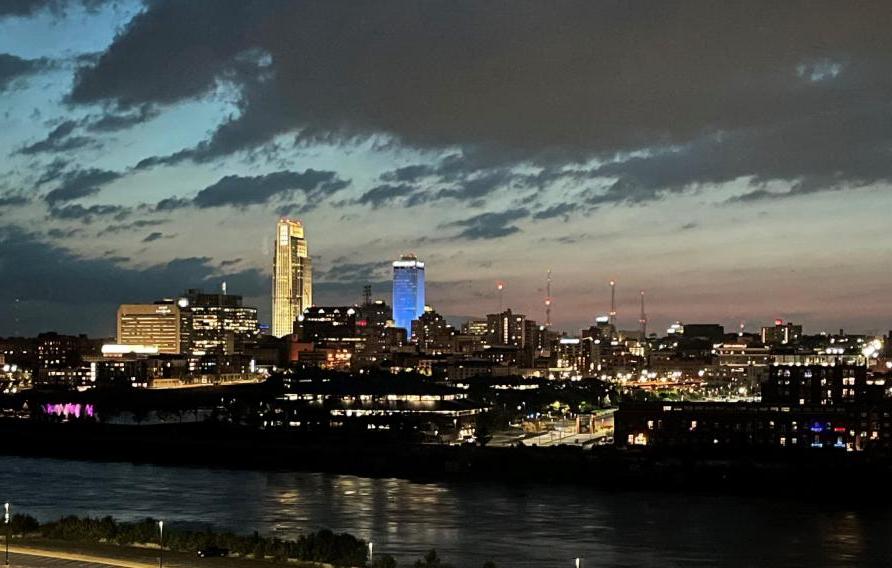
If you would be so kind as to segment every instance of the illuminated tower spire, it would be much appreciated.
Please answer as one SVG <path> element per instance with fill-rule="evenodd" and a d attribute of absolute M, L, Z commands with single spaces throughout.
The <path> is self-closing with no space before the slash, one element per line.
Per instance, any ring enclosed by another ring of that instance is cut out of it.
<path fill-rule="evenodd" d="M 546 328 L 550 328 L 551 324 L 551 269 L 547 270 L 546 286 L 545 307 L 545 311 L 546 319 L 545 324 Z"/>
<path fill-rule="evenodd" d="M 639 321 L 640 325 L 640 338 L 642 342 L 646 340 L 647 328 L 647 320 L 645 310 L 645 291 L 641 289 L 640 294 L 640 317 Z"/>

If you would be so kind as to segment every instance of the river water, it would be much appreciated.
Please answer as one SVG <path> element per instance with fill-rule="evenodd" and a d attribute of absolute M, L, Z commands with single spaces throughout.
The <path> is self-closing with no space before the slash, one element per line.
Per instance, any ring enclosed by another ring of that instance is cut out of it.
<path fill-rule="evenodd" d="M 10 457 L 0 457 L 0 499 L 11 501 L 14 511 L 25 512 L 45 521 L 64 515 L 111 515 L 126 521 L 150 516 L 183 526 L 203 525 L 240 532 L 291 537 L 303 532 L 327 528 L 374 541 L 375 552 L 390 553 L 406 563 L 432 547 L 458 568 L 478 568 L 489 558 L 501 568 L 526 567 L 572 567 L 575 556 L 583 557 L 583 568 L 622 566 L 892 566 L 892 511 L 887 505 L 846 505 L 844 498 L 831 505 L 795 500 L 650 492 L 610 492 L 573 486 L 427 483 L 326 474 L 240 471 Z M 845 492 L 828 478 L 828 492 Z M 795 485 L 795 480 L 783 479 L 777 483 Z M 889 487 L 882 487 L 877 494 L 886 495 Z"/>

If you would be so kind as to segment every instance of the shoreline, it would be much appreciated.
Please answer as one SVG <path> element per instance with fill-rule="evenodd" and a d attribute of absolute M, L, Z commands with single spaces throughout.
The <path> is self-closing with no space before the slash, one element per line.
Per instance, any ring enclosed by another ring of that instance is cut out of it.
<path fill-rule="evenodd" d="M 206 425 L 120 426 L 93 424 L 55 424 L 0 421 L 0 455 L 206 468 L 217 468 L 256 471 L 296 471 L 378 478 L 400 478 L 415 482 L 495 482 L 507 484 L 539 483 L 581 485 L 607 490 L 655 490 L 733 493 L 776 493 L 807 496 L 824 487 L 821 477 L 830 476 L 839 483 L 850 481 L 872 499 L 882 498 L 871 491 L 873 482 L 882 483 L 892 472 L 889 461 L 848 453 L 813 451 L 733 454 L 623 450 L 610 447 L 584 449 L 572 446 L 504 448 L 415 444 L 394 442 L 370 443 L 368 439 L 331 438 Z M 776 483 L 791 476 L 802 480 L 797 484 Z M 812 475 L 819 467 L 823 476 Z"/>

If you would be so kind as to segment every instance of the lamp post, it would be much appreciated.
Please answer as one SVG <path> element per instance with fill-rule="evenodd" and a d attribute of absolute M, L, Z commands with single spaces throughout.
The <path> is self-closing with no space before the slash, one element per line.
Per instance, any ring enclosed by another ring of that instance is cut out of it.
<path fill-rule="evenodd" d="M 9 551 L 10 529 L 10 505 L 7 501 L 4 506 L 5 510 L 4 517 L 4 522 L 6 529 L 5 558 L 5 565 L 9 567 Z"/>
<path fill-rule="evenodd" d="M 163 521 L 158 521 L 159 533 L 159 544 L 160 548 L 159 559 L 159 568 L 163 568 L 163 551 L 164 547 L 163 540 Z"/>
<path fill-rule="evenodd" d="M 373 542 L 370 541 L 368 544 L 368 553 L 369 565 L 372 566 L 373 562 L 373 550 L 374 546 Z"/>

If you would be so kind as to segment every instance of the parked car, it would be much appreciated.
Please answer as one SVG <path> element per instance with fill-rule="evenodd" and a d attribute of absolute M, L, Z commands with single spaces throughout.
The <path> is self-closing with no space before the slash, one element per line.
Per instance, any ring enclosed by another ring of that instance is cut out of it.
<path fill-rule="evenodd" d="M 202 558 L 221 557 L 225 557 L 229 555 L 229 550 L 215 546 L 210 546 L 198 550 L 197 553 L 198 557 Z"/>

